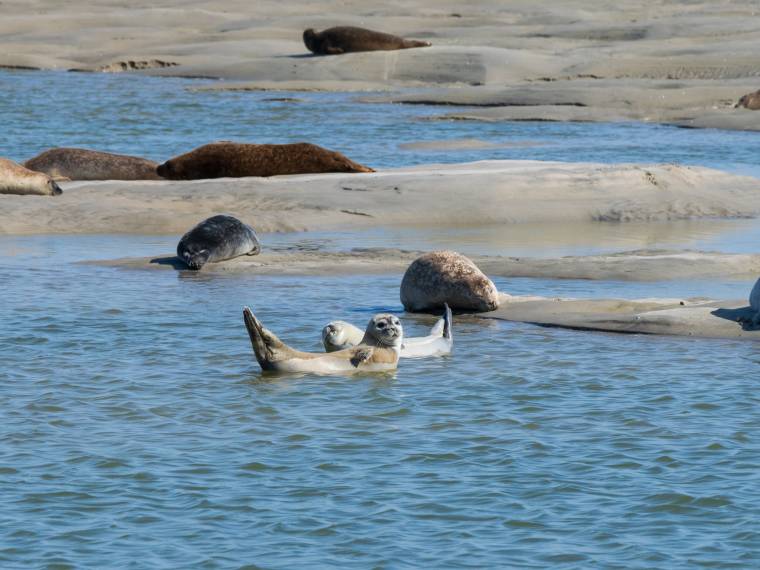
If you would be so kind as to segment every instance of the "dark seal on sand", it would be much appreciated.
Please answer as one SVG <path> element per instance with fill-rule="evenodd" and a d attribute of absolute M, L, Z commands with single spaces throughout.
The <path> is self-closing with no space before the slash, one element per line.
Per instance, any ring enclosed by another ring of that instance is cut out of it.
<path fill-rule="evenodd" d="M 55 178 L 66 178 L 72 180 L 161 180 L 156 171 L 157 163 L 143 158 L 78 148 L 55 148 L 46 151 L 24 163 L 25 167 L 39 172 L 43 172 Z"/>
<path fill-rule="evenodd" d="M 430 42 L 414 40 L 409 40 L 394 35 L 362 28 L 349 26 L 341 26 L 327 29 L 321 32 L 317 32 L 310 28 L 303 32 L 303 39 L 306 46 L 313 54 L 324 55 L 334 55 L 353 52 L 380 51 L 387 51 L 431 46 Z"/>
<path fill-rule="evenodd" d="M 307 143 L 298 143 L 278 145 L 270 144 L 248 144 L 229 142 L 217 142 L 202 146 L 182 155 L 172 158 L 158 167 L 157 171 L 160 176 L 173 180 L 187 180 L 229 177 L 248 177 L 253 176 L 264 177 L 291 174 L 338 172 L 374 172 L 372 169 L 352 161 L 340 153 Z"/>
<path fill-rule="evenodd" d="M 485 312 L 495 310 L 499 305 L 498 291 L 492 281 L 467 257 L 452 251 L 438 251 L 425 254 L 416 259 L 409 267 L 403 277 L 400 292 L 400 299 L 406 310 L 412 312 L 432 311 L 442 309 L 445 302 L 454 310 L 477 312 Z"/>
<path fill-rule="evenodd" d="M 177 247 L 177 256 L 191 269 L 197 270 L 202 268 L 205 263 L 225 260 L 244 255 L 256 255 L 260 253 L 261 248 L 253 228 L 232 216 L 226 215 L 216 215 L 201 222 L 185 234 L 181 239 Z"/>
<path fill-rule="evenodd" d="M 758 91 L 751 93 L 745 95 L 741 97 L 735 107 L 736 108 L 742 107 L 746 108 L 750 110 L 760 110 L 760 89 Z"/>

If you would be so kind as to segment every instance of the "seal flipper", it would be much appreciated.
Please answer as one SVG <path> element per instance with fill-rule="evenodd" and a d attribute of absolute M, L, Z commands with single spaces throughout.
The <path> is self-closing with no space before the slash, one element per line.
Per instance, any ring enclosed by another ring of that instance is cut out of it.
<path fill-rule="evenodd" d="M 350 361 L 353 366 L 357 368 L 359 367 L 359 365 L 369 360 L 372 356 L 374 351 L 372 347 L 362 346 L 363 347 L 356 348 L 352 357 Z"/>
<path fill-rule="evenodd" d="M 442 337 L 450 341 L 453 340 L 452 325 L 452 312 L 450 308 L 447 303 L 444 303 L 445 310 L 443 319 L 444 323 Z"/>
<path fill-rule="evenodd" d="M 275 368 L 273 364 L 282 358 L 282 352 L 290 349 L 276 335 L 264 327 L 258 319 L 254 315 L 249 307 L 244 307 L 243 312 L 244 322 L 248 331 L 254 353 L 260 365 L 263 370 L 272 370 Z"/>

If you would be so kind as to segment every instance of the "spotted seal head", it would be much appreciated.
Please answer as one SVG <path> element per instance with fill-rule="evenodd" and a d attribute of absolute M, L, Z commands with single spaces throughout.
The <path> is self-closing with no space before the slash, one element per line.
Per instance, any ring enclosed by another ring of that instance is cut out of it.
<path fill-rule="evenodd" d="M 177 255 L 190 269 L 199 270 L 207 263 L 220 261 L 244 255 L 256 255 L 260 253 L 261 248 L 255 232 L 252 227 L 229 215 L 216 215 L 201 222 L 183 236 L 177 246 Z"/>
<path fill-rule="evenodd" d="M 760 110 L 760 90 L 747 94 L 741 97 L 735 106 L 736 109 L 742 107 L 751 110 Z"/>
<path fill-rule="evenodd" d="M 44 173 L 33 171 L 11 160 L 0 158 L 0 194 L 34 195 L 51 196 L 56 196 L 62 194 L 62 190 L 58 184 L 51 177 Z"/>
<path fill-rule="evenodd" d="M 313 53 L 319 55 L 335 55 L 354 52 L 379 51 L 385 51 L 425 47 L 431 46 L 430 42 L 415 40 L 410 40 L 394 35 L 353 26 L 339 26 L 326 29 L 321 32 L 316 32 L 313 28 L 306 29 L 303 33 L 303 40 L 306 47 Z"/>

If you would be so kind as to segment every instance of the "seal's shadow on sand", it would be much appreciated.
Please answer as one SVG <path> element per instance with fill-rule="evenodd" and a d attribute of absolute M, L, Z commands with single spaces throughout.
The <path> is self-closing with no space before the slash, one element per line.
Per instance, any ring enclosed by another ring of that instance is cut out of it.
<path fill-rule="evenodd" d="M 176 256 L 171 256 L 169 257 L 164 257 L 154 258 L 150 260 L 150 263 L 159 265 L 170 266 L 176 270 L 191 270 L 181 259 Z"/>
<path fill-rule="evenodd" d="M 749 331 L 753 331 L 760 330 L 760 327 L 752 325 L 752 319 L 755 313 L 749 306 L 734 309 L 720 308 L 710 312 L 714 316 L 735 322 L 741 326 L 742 330 Z"/>

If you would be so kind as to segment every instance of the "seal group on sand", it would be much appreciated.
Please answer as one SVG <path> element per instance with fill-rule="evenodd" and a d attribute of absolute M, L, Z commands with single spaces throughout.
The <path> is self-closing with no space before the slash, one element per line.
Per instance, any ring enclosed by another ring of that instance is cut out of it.
<path fill-rule="evenodd" d="M 191 269 L 198 270 L 202 268 L 205 263 L 225 260 L 244 255 L 256 255 L 260 253 L 261 248 L 253 228 L 232 216 L 226 215 L 216 215 L 201 222 L 183 235 L 177 247 L 177 256 Z"/>
<path fill-rule="evenodd" d="M 58 185 L 51 177 L 44 173 L 33 171 L 17 163 L 7 159 L 0 158 L 0 194 L 35 195 L 53 196 L 62 194 L 62 190 Z"/>
<path fill-rule="evenodd" d="M 252 176 L 265 177 L 290 174 L 338 172 L 374 172 L 374 170 L 352 161 L 340 153 L 326 149 L 310 143 L 274 144 L 249 144 L 224 141 L 207 144 L 169 160 L 159 166 L 157 172 L 161 177 L 173 180 L 187 180 L 229 177 L 247 177 Z"/>
<path fill-rule="evenodd" d="M 48 150 L 29 160 L 24 163 L 26 167 L 39 172 L 43 172 L 55 178 L 61 178 L 73 180 L 162 180 L 157 173 L 157 163 L 143 158 L 86 149 L 61 147 Z"/>
<path fill-rule="evenodd" d="M 369 321 L 362 342 L 355 347 L 331 353 L 310 353 L 298 351 L 285 344 L 275 335 L 261 324 L 249 308 L 245 307 L 243 311 L 244 320 L 257 361 L 264 371 L 292 372 L 331 373 L 376 372 L 396 369 L 403 339 L 403 329 L 397 317 L 389 314 L 377 314 Z"/>
<path fill-rule="evenodd" d="M 352 52 L 385 51 L 424 47 L 430 47 L 430 42 L 415 40 L 410 40 L 394 35 L 353 26 L 340 26 L 326 29 L 321 32 L 316 32 L 313 28 L 306 29 L 303 33 L 303 41 L 307 48 L 316 55 L 335 55 Z"/>

